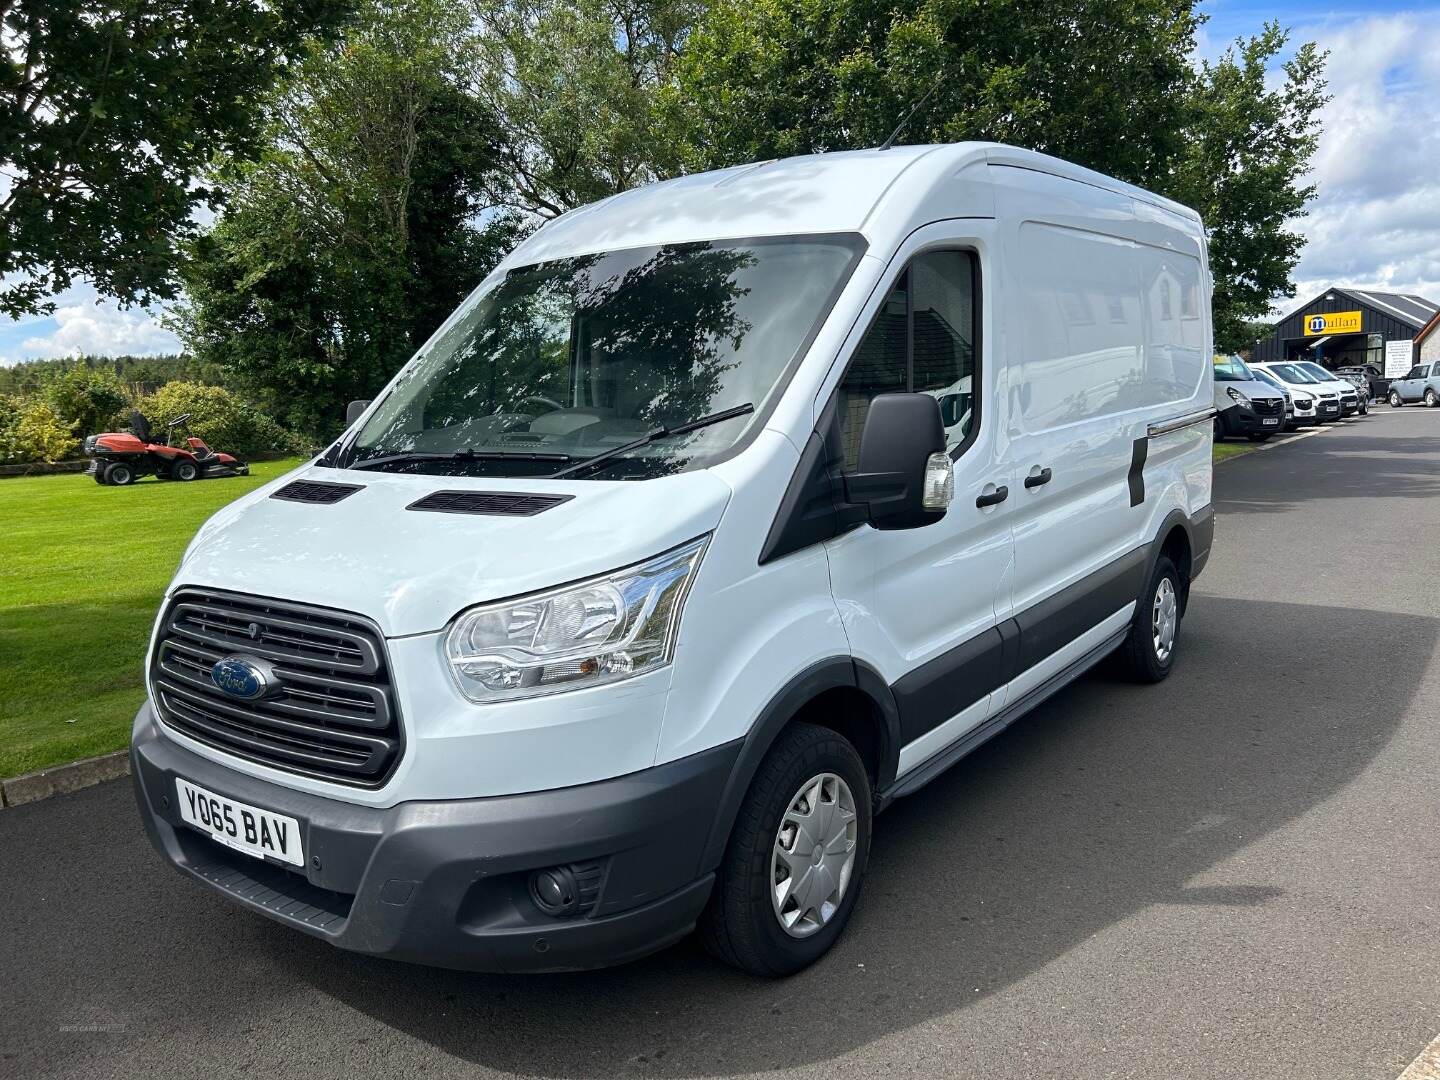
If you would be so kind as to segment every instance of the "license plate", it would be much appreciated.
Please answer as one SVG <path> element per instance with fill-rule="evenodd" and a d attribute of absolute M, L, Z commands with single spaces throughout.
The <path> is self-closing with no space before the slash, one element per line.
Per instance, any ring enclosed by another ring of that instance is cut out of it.
<path fill-rule="evenodd" d="M 1333 412 L 1338 410 L 1340 406 L 1333 404 L 1328 404 L 1324 406 L 1325 411 Z"/>
<path fill-rule="evenodd" d="M 1279 418 L 1262 418 L 1262 426 L 1274 426 L 1279 424 Z"/>
<path fill-rule="evenodd" d="M 178 802 L 182 819 L 226 846 L 257 858 L 272 857 L 297 866 L 304 866 L 299 822 L 294 818 L 263 810 L 210 792 L 177 777 L 176 782 Z"/>

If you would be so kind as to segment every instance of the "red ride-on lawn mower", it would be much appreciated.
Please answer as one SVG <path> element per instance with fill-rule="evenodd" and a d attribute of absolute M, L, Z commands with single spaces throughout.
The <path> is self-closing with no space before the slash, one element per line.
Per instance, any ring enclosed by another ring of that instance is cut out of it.
<path fill-rule="evenodd" d="M 88 436 L 84 442 L 84 452 L 93 459 L 89 472 L 99 484 L 125 486 L 134 483 L 139 476 L 153 474 L 160 479 L 184 481 L 225 476 L 248 475 L 248 465 L 232 455 L 213 451 L 200 439 L 190 435 L 188 425 L 189 414 L 184 414 L 168 422 L 162 441 L 153 441 L 149 422 L 139 412 L 131 412 L 130 432 L 108 433 Z M 177 440 L 183 437 L 183 445 L 171 446 L 172 434 Z"/>

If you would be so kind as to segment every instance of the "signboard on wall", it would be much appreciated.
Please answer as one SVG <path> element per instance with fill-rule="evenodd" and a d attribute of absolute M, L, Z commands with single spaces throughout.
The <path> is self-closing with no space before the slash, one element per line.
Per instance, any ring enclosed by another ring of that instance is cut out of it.
<path fill-rule="evenodd" d="M 1395 340 L 1386 342 L 1385 351 L 1384 378 L 1389 379 L 1402 378 L 1412 369 L 1413 339 Z"/>
<path fill-rule="evenodd" d="M 1361 331 L 1363 314 L 1359 309 L 1353 311 L 1306 314 L 1303 319 L 1303 332 L 1305 337 L 1340 334 L 1357 333 Z"/>

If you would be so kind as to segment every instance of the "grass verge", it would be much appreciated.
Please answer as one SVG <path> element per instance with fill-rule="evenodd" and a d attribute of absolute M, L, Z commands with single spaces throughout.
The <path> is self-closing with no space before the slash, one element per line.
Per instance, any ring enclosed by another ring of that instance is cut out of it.
<path fill-rule="evenodd" d="M 51 475 L 0 480 L 0 777 L 7 777 L 124 747 L 133 717 L 144 696 L 142 670 L 145 647 L 160 599 L 192 534 L 217 509 L 299 464 L 292 459 L 254 464 L 250 476 L 179 483 L 148 479 L 126 488 L 102 487 L 83 474 Z"/>
<path fill-rule="evenodd" d="M 1212 460 L 1217 462 L 1255 451 L 1262 444 L 1247 442 L 1226 441 L 1222 443 L 1214 443 Z"/>

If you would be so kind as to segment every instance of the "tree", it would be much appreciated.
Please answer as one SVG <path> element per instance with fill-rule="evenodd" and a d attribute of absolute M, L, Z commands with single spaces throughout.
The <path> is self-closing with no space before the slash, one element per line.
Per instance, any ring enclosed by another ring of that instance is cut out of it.
<path fill-rule="evenodd" d="M 191 213 L 215 194 L 196 179 L 216 154 L 244 155 L 254 150 L 257 131 L 256 101 L 307 36 L 334 28 L 348 0 L 92 0 L 5 0 L 0 6 L 6 61 L 0 68 L 0 170 L 8 180 L 0 189 L 0 311 L 11 316 L 53 310 L 48 298 L 84 275 L 103 293 L 127 302 L 172 296 L 179 245 L 197 229 Z"/>
<path fill-rule="evenodd" d="M 1185 89 L 1192 77 L 1189 58 L 1199 20 L 1190 0 L 835 0 L 719 0 L 691 37 L 678 67 L 677 114 L 690 117 L 681 127 L 687 166 L 715 167 L 792 154 L 878 146 L 912 106 L 924 102 L 902 132 L 901 143 L 988 139 L 1024 145 L 1144 184 L 1161 178 L 1181 144 Z"/>
<path fill-rule="evenodd" d="M 680 165 L 664 111 L 668 87 L 689 32 L 706 7 L 705 0 L 470 0 L 477 29 L 470 55 L 471 82 L 480 99 L 496 117 L 501 170 L 494 174 L 490 193 L 494 202 L 545 218 L 674 173 Z"/>
<path fill-rule="evenodd" d="M 44 387 L 44 397 L 57 416 L 80 436 L 113 430 L 113 423 L 130 402 L 130 396 L 124 384 L 109 371 L 77 365 L 50 378 Z"/>
<path fill-rule="evenodd" d="M 519 219 L 490 207 L 483 193 L 494 161 L 495 122 L 481 102 L 463 89 L 470 40 L 464 11 L 442 0 L 414 0 L 386 7 L 373 0 L 361 8 L 343 44 L 316 43 L 272 103 L 269 146 L 256 163 L 235 162 L 219 176 L 230 204 L 208 235 L 196 242 L 184 275 L 189 299 L 176 325 L 198 360 L 225 364 L 237 386 L 297 429 L 321 437 L 338 430 L 347 400 L 373 396 L 518 237 Z"/>
<path fill-rule="evenodd" d="M 1317 190 L 1305 177 L 1318 141 L 1318 113 L 1325 101 L 1324 54 L 1307 42 L 1280 69 L 1284 77 L 1273 88 L 1267 85 L 1266 70 L 1285 48 L 1289 34 L 1272 21 L 1256 37 L 1235 42 L 1218 61 L 1203 63 L 1191 100 L 1192 115 L 1184 151 L 1167 193 L 1200 211 L 1210 237 L 1210 264 L 1215 281 L 1213 309 L 1217 350 L 1228 353 L 1251 347 L 1258 336 L 1250 321 L 1266 314 L 1275 299 L 1295 295 L 1291 275 L 1306 239 L 1292 227 Z"/>

